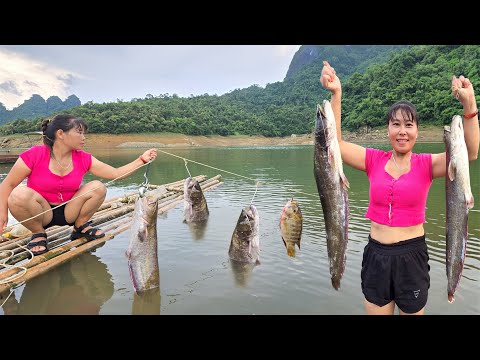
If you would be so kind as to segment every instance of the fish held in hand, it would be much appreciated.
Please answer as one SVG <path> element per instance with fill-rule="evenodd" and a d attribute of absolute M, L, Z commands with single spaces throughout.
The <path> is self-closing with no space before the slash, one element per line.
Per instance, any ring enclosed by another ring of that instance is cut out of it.
<path fill-rule="evenodd" d="M 466 253 L 468 234 L 468 212 L 474 205 L 474 200 L 470 185 L 468 153 L 465 142 L 463 125 L 461 116 L 456 115 L 452 119 L 451 126 L 444 126 L 444 140 L 446 151 L 446 167 L 447 171 L 446 178 L 446 261 L 447 287 L 447 296 L 450 303 L 454 302 L 454 294 L 459 284 L 463 269 Z"/>
<path fill-rule="evenodd" d="M 208 219 L 209 213 L 207 202 L 202 189 L 198 181 L 198 180 L 188 177 L 184 183 L 184 222 L 187 223 L 195 222 L 204 221 Z"/>
<path fill-rule="evenodd" d="M 335 119 L 331 105 L 328 100 L 323 100 L 323 107 L 317 104 L 314 146 L 314 174 L 323 212 L 325 226 L 329 264 L 332 285 L 337 291 L 340 287 L 340 283 L 345 269 L 348 237 L 348 219 L 349 215 L 348 192 L 349 183 L 343 171 L 343 165 L 337 135 Z"/>
<path fill-rule="evenodd" d="M 295 246 L 296 244 L 300 250 L 300 243 L 302 232 L 303 222 L 303 218 L 299 203 L 292 198 L 288 200 L 281 213 L 280 218 L 280 227 L 282 239 L 287 251 L 288 256 L 295 257 L 296 253 Z"/>
<path fill-rule="evenodd" d="M 159 196 L 165 193 L 167 189 L 163 186 L 142 197 L 138 197 L 136 201 L 132 220 L 130 241 L 126 254 L 130 276 L 133 284 L 134 290 L 138 293 L 159 287 L 159 272 L 157 242 L 157 226 L 158 200 Z"/>
<path fill-rule="evenodd" d="M 259 215 L 255 205 L 249 205 L 242 210 L 231 238 L 230 248 L 228 253 L 230 258 L 232 260 L 244 263 L 259 263 L 259 254 L 260 250 L 259 243 Z"/>

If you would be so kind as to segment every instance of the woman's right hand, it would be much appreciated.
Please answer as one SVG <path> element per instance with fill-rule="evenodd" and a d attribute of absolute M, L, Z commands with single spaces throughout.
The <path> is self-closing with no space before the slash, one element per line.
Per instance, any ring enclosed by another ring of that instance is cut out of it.
<path fill-rule="evenodd" d="M 329 61 L 323 61 L 324 66 L 323 67 L 320 79 L 320 81 L 322 85 L 325 89 L 329 90 L 334 94 L 338 92 L 341 92 L 341 84 L 339 79 L 336 75 L 336 73 L 333 67 L 332 68 L 328 62 Z"/>
<path fill-rule="evenodd" d="M 7 226 L 8 220 L 8 215 L 0 214 L 0 236 L 4 232 Z"/>

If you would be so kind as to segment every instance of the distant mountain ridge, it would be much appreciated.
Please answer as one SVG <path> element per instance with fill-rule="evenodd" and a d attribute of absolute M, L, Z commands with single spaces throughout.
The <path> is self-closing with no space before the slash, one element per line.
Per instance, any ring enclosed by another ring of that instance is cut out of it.
<path fill-rule="evenodd" d="M 321 86 L 319 79 L 323 65 L 323 60 L 329 60 L 342 82 L 342 128 L 352 131 L 368 131 L 373 128 L 385 126 L 385 117 L 390 106 L 396 101 L 405 98 L 415 104 L 422 124 L 440 126 L 449 123 L 453 115 L 462 111 L 460 104 L 451 96 L 451 75 L 468 77 L 473 84 L 480 84 L 480 45 L 337 45 L 302 45 L 294 56 L 284 80 L 268 84 L 263 88 L 255 84 L 243 89 L 236 89 L 220 96 L 207 94 L 185 98 L 169 94 L 147 95 L 143 98 L 99 104 L 89 101 L 82 105 L 60 111 L 84 118 L 88 125 L 89 132 L 114 134 L 167 132 L 191 135 L 260 135 L 268 137 L 287 136 L 312 133 L 316 107 L 322 100 L 330 98 L 331 94 Z M 34 119 L 18 119 L 0 126 L 0 136 L 39 130 L 42 118 L 38 117 Z"/>
<path fill-rule="evenodd" d="M 52 96 L 45 100 L 39 94 L 33 94 L 30 98 L 17 107 L 11 110 L 7 110 L 3 103 L 0 102 L 0 126 L 16 119 L 32 119 L 43 116 L 47 116 L 57 112 L 73 108 L 81 105 L 80 99 L 75 95 L 70 95 L 64 102 L 57 96 Z"/>

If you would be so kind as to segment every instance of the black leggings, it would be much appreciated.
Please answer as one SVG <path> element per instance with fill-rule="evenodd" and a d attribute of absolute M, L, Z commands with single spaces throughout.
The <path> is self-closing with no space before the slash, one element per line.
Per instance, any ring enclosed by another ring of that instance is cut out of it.
<path fill-rule="evenodd" d="M 52 210 L 53 214 L 52 220 L 43 228 L 46 229 L 55 225 L 63 226 L 64 225 L 74 225 L 74 221 L 73 223 L 69 223 L 66 221 L 64 212 L 66 204 L 64 204 L 60 206 L 59 207 Z M 57 207 L 59 205 L 49 204 L 51 208 Z"/>

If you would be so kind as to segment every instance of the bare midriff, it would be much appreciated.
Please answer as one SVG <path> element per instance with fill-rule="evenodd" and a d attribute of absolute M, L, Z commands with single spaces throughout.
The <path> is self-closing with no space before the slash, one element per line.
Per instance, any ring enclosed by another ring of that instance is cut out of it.
<path fill-rule="evenodd" d="M 392 244 L 401 241 L 423 236 L 425 232 L 424 229 L 423 224 L 419 224 L 411 226 L 403 227 L 395 227 L 379 224 L 371 220 L 370 236 L 375 240 L 382 243 L 387 244 Z"/>

